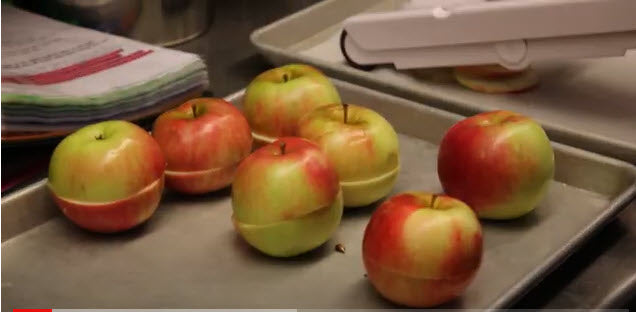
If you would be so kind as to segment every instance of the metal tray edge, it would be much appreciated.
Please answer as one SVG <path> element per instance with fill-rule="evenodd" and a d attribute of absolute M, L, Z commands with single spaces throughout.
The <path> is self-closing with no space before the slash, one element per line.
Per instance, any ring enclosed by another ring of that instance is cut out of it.
<path fill-rule="evenodd" d="M 602 300 L 597 306 L 595 310 L 597 311 L 609 309 L 618 309 L 623 308 L 627 305 L 629 300 L 636 294 L 636 273 L 635 273 L 623 281 Z"/>
<path fill-rule="evenodd" d="M 582 230 L 574 236 L 556 252 L 545 262 L 523 278 L 512 288 L 510 289 L 495 302 L 490 310 L 499 309 L 511 306 L 515 303 L 526 293 L 540 282 L 545 277 L 557 268 L 572 254 L 581 247 L 584 243 L 613 219 L 636 197 L 636 183 L 629 187 L 616 198 L 610 202 L 610 207 L 607 209 L 586 228 Z"/>

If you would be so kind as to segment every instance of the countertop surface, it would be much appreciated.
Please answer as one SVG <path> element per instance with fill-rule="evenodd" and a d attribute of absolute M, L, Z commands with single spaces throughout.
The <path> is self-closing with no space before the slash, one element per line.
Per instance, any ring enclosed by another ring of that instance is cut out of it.
<path fill-rule="evenodd" d="M 514 307 L 519 308 L 625 308 L 636 306 L 636 273 L 636 202 L 632 202 L 619 216 L 600 231 L 551 274 L 525 295 Z M 211 83 L 210 94 L 220 98 L 246 86 L 253 77 L 272 66 L 256 50 L 249 41 L 249 35 L 253 30 L 319 1 L 313 0 L 280 0 L 260 1 L 236 0 L 234 1 L 214 1 L 214 16 L 210 29 L 202 36 L 174 48 L 202 55 L 207 64 Z M 30 179 L 21 183 L 22 186 L 46 176 L 46 165 L 56 142 L 47 144 L 16 148 L 2 148 L 2 179 L 10 179 L 14 176 L 29 172 Z M 12 191 L 3 192 L 3 196 Z"/>

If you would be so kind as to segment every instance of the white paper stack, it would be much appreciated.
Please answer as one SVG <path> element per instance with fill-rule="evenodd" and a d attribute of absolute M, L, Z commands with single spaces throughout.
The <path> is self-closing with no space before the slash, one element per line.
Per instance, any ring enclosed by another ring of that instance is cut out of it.
<path fill-rule="evenodd" d="M 106 119 L 130 119 L 130 115 L 140 117 L 165 108 L 166 104 L 193 92 L 206 89 L 209 83 L 205 64 L 197 55 L 154 46 L 120 37 L 70 25 L 17 9 L 7 5 L 2 5 L 2 131 L 43 131 L 68 130 Z"/>

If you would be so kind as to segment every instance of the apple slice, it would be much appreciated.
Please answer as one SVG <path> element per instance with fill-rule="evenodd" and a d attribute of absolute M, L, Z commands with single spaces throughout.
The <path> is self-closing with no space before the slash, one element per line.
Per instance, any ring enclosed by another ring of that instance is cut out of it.
<path fill-rule="evenodd" d="M 511 70 L 501 66 L 492 64 L 494 65 L 461 66 L 455 67 L 454 71 L 459 73 L 485 78 L 502 78 L 506 77 L 515 76 L 530 68 L 529 67 L 524 69 L 518 70 Z"/>
<path fill-rule="evenodd" d="M 521 92 L 529 89 L 537 85 L 539 81 L 539 79 L 535 71 L 531 69 L 529 69 L 519 72 L 513 72 L 508 75 L 499 73 L 497 74 L 488 73 L 484 75 L 479 75 L 472 72 L 456 69 L 454 73 L 456 80 L 462 85 L 473 90 L 484 93 L 508 93 Z"/>

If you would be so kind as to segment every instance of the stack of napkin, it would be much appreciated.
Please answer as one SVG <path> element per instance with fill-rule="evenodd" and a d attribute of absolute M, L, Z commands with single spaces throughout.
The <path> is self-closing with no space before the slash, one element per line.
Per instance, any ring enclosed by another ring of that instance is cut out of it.
<path fill-rule="evenodd" d="M 23 11 L 4 4 L 2 10 L 2 131 L 55 131 L 72 130 L 87 124 L 109 119 L 126 119 L 131 120 L 156 114 L 206 89 L 209 83 L 205 64 L 197 55 L 154 46 L 120 37 L 74 26 Z"/>

